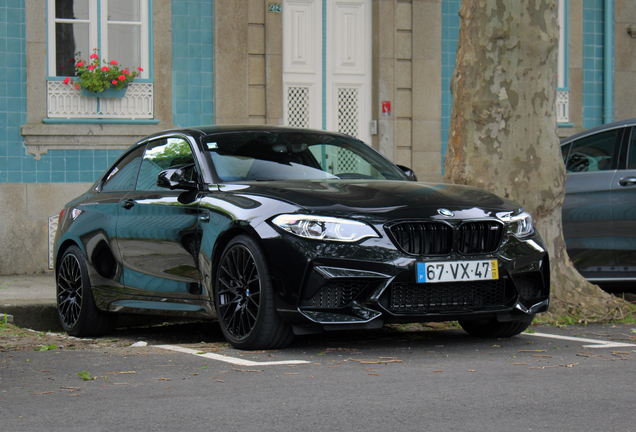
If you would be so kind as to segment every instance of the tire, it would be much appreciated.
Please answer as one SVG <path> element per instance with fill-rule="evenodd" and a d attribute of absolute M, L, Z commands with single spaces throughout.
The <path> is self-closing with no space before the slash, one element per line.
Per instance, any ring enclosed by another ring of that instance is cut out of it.
<path fill-rule="evenodd" d="M 58 316 L 63 328 L 69 335 L 81 337 L 86 336 L 102 336 L 113 329 L 117 316 L 99 310 L 95 303 L 86 263 L 80 249 L 76 246 L 70 246 L 64 253 L 57 267 L 56 282 L 56 295 Z"/>
<path fill-rule="evenodd" d="M 222 254 L 216 274 L 214 295 L 215 305 L 221 329 L 228 342 L 237 349 L 253 350 L 262 349 L 273 349 L 285 347 L 293 340 L 293 333 L 290 325 L 284 322 L 276 311 L 273 288 L 262 249 L 253 239 L 245 235 L 240 235 L 231 240 Z"/>
<path fill-rule="evenodd" d="M 487 338 L 505 338 L 518 335 L 529 327 L 532 321 L 522 321 L 498 322 L 495 318 L 487 320 L 477 320 L 459 321 L 459 323 L 466 332 L 472 336 Z"/>

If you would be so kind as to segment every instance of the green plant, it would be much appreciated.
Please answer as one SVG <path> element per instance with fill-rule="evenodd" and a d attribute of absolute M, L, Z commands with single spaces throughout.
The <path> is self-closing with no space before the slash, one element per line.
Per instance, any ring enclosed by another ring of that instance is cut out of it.
<path fill-rule="evenodd" d="M 44 351 L 53 350 L 57 349 L 57 345 L 53 344 L 48 344 L 50 345 L 42 345 L 38 348 L 35 348 L 35 351 Z"/>
<path fill-rule="evenodd" d="M 138 66 L 134 72 L 125 67 L 123 71 L 117 61 L 111 60 L 110 62 L 103 60 L 104 65 L 100 67 L 100 58 L 98 54 L 99 49 L 95 48 L 90 56 L 90 62 L 88 63 L 80 57 L 80 53 L 76 53 L 76 59 L 75 68 L 76 78 L 68 77 L 64 80 L 65 85 L 73 85 L 75 89 L 83 89 L 96 92 L 102 92 L 107 89 L 121 89 L 129 85 L 144 70 Z"/>
<path fill-rule="evenodd" d="M 88 372 L 84 370 L 81 372 L 77 373 L 78 376 L 85 381 L 95 380 L 96 379 L 95 377 L 91 377 L 89 372 Z"/>

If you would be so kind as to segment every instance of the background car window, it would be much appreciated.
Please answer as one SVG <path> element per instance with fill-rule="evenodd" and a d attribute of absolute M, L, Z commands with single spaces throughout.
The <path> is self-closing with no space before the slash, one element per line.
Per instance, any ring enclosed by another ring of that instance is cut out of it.
<path fill-rule="evenodd" d="M 630 141 L 628 157 L 628 161 L 627 165 L 628 169 L 636 169 L 636 130 L 635 128 L 632 132 L 631 140 Z"/>
<path fill-rule="evenodd" d="M 101 189 L 103 191 L 128 190 L 132 190 L 134 189 L 145 146 L 141 146 L 131 152 L 112 168 L 103 181 Z"/>
<path fill-rule="evenodd" d="M 566 172 L 587 172 L 609 170 L 616 168 L 617 160 L 615 149 L 618 135 L 620 136 L 622 129 L 617 129 L 600 133 L 582 138 L 572 143 L 566 163 Z"/>
<path fill-rule="evenodd" d="M 194 166 L 194 157 L 190 147 L 187 141 L 181 138 L 169 138 L 153 142 L 149 144 L 143 158 L 136 187 L 137 190 L 148 190 L 161 189 L 157 184 L 157 177 L 160 172 L 169 168 L 182 167 L 191 165 L 191 179 L 193 180 L 196 176 L 196 169 Z"/>

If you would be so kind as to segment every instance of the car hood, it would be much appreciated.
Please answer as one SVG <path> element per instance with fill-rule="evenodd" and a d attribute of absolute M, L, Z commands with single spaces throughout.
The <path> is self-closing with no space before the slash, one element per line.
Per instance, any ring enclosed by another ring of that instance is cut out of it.
<path fill-rule="evenodd" d="M 269 197 L 296 205 L 303 212 L 339 215 L 381 215 L 388 218 L 428 217 L 446 219 L 460 219 L 486 217 L 494 217 L 496 213 L 516 212 L 520 209 L 519 205 L 511 201 L 484 190 L 466 186 L 403 181 L 357 180 L 328 180 L 322 181 L 290 180 L 221 186 L 222 190 L 247 197 L 252 196 Z M 455 216 L 441 216 L 437 210 L 449 209 Z"/>

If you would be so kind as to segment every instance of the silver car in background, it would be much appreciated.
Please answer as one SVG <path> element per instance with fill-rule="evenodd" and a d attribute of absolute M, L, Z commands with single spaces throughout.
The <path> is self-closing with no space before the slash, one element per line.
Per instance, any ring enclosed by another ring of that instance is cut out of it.
<path fill-rule="evenodd" d="M 611 123 L 590 129 L 561 140 L 562 155 L 567 170 L 566 196 L 563 208 L 563 229 L 568 253 L 578 271 L 587 279 L 609 290 L 636 291 L 636 118 Z"/>

